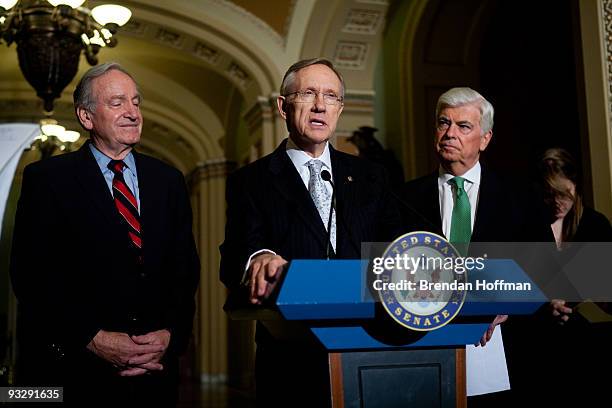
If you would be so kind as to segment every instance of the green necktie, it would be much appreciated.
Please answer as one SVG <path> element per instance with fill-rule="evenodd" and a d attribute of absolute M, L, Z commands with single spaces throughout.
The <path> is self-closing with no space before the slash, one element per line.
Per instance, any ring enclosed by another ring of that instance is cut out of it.
<path fill-rule="evenodd" d="M 467 255 L 467 251 L 471 236 L 471 209 L 469 199 L 464 188 L 464 181 L 466 180 L 461 177 L 455 177 L 448 181 L 456 186 L 456 197 L 453 209 L 452 216 L 450 237 L 450 241 L 463 256 Z"/>

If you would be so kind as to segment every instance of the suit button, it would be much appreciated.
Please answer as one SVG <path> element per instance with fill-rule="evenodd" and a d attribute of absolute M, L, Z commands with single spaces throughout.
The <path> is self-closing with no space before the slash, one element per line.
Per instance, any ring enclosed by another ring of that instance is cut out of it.
<path fill-rule="evenodd" d="M 141 272 L 140 271 L 139 276 L 144 279 L 145 277 L 146 279 L 147 274 L 145 272 Z"/>

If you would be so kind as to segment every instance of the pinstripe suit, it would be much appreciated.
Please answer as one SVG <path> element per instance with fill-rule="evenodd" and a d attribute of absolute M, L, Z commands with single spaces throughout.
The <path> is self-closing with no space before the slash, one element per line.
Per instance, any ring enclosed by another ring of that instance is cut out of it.
<path fill-rule="evenodd" d="M 238 288 L 248 257 L 257 250 L 264 248 L 272 250 L 287 260 L 298 259 L 325 259 L 327 233 L 314 204 L 298 173 L 287 154 L 285 140 L 273 153 L 237 171 L 227 179 L 227 218 L 225 242 L 221 246 L 221 280 L 231 289 Z M 361 242 L 392 240 L 397 224 L 393 205 L 388 195 L 386 178 L 382 167 L 336 150 L 329 147 L 337 201 L 337 243 L 336 257 L 344 259 L 360 258 Z M 297 349 L 297 345 L 275 340 L 261 324 L 257 328 L 258 401 L 262 402 L 262 393 L 280 400 L 284 395 L 305 398 L 302 402 L 315 406 L 328 403 L 329 391 L 326 354 L 314 347 L 308 346 Z"/>

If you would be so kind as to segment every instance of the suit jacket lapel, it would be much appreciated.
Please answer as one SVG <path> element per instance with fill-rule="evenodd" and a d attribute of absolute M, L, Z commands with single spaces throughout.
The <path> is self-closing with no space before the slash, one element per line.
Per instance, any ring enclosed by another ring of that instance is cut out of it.
<path fill-rule="evenodd" d="M 301 178 L 286 152 L 286 139 L 272 154 L 269 166 L 269 170 L 273 175 L 274 184 L 278 192 L 286 201 L 290 203 L 289 208 L 294 209 L 306 225 L 310 228 L 314 235 L 320 242 L 324 246 L 327 240 L 327 233 L 320 216 Z"/>
<path fill-rule="evenodd" d="M 438 171 L 436 171 L 429 176 L 430 180 L 427 184 L 426 197 L 423 197 L 423 203 L 430 203 L 422 208 L 422 215 L 438 230 L 432 231 L 442 236 L 443 236 L 441 213 L 438 183 Z"/>
<path fill-rule="evenodd" d="M 162 224 L 153 221 L 164 216 L 163 208 L 166 202 L 164 196 L 152 192 L 156 190 L 158 184 L 156 179 L 155 170 L 149 166 L 149 162 L 143 159 L 139 153 L 134 150 L 132 151 L 136 165 L 140 205 L 140 219 L 142 231 L 143 248 L 145 260 L 157 255 L 157 244 L 156 239 L 162 237 L 163 232 L 155 229 Z"/>
<path fill-rule="evenodd" d="M 353 221 L 354 217 L 353 205 L 350 204 L 355 202 L 355 187 L 353 181 L 353 173 L 349 163 L 340 156 L 334 148 L 330 144 L 330 154 L 336 199 L 336 207 L 337 211 L 336 222 L 336 235 L 337 239 L 336 252 L 341 255 L 347 245 L 354 245 L 358 253 L 361 247 L 359 242 L 347 230 L 351 225 L 355 225 Z"/>
<path fill-rule="evenodd" d="M 106 225 L 111 229 L 111 234 L 118 238 L 126 235 L 121 227 L 119 216 L 113 201 L 112 195 L 101 171 L 93 155 L 90 150 L 89 141 L 81 147 L 77 153 L 77 159 L 75 162 L 75 169 L 74 173 L 83 190 L 93 203 L 94 206 L 98 208 L 108 222 L 99 224 Z"/>
<path fill-rule="evenodd" d="M 488 229 L 492 226 L 499 225 L 499 222 L 495 220 L 495 215 L 496 217 L 494 206 L 489 205 L 497 200 L 494 198 L 499 196 L 499 184 L 493 179 L 493 175 L 482 168 L 481 171 L 481 179 L 476 213 L 471 242 L 482 242 L 488 240 L 487 236 L 491 236 Z"/>

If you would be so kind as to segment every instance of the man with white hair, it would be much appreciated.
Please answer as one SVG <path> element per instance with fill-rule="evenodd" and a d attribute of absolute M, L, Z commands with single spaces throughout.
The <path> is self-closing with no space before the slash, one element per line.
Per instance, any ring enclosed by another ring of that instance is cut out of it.
<path fill-rule="evenodd" d="M 401 193 L 403 200 L 414 208 L 425 220 L 413 219 L 404 222 L 412 229 L 424 229 L 443 235 L 465 255 L 470 242 L 509 242 L 550 241 L 550 233 L 533 208 L 524 204 L 530 194 L 524 192 L 530 183 L 517 184 L 512 181 L 502 178 L 480 163 L 480 154 L 485 151 L 492 139 L 494 108 L 482 95 L 470 88 L 452 88 L 439 97 L 436 109 L 435 138 L 435 147 L 440 167 L 431 174 L 406 183 Z M 466 347 L 467 384 L 467 396 L 483 395 L 510 389 L 510 385 L 500 329 L 495 328 L 508 318 L 500 315 L 496 317 L 482 337 L 478 345 Z M 506 392 L 492 396 L 470 398 L 470 407 L 481 401 L 484 405 L 507 398 Z"/>

